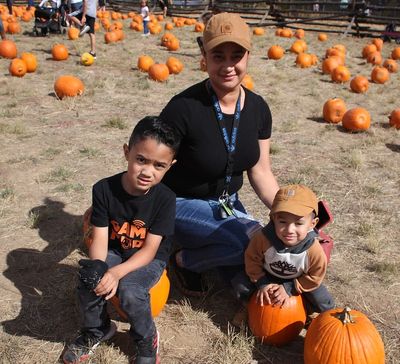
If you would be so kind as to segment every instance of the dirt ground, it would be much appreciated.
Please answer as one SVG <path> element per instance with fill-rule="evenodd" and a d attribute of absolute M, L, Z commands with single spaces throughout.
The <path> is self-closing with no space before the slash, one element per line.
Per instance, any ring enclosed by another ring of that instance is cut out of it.
<path fill-rule="evenodd" d="M 145 115 L 157 115 L 172 96 L 207 76 L 199 68 L 200 53 L 195 40 L 197 35 L 190 26 L 172 30 L 181 42 L 181 48 L 173 54 L 184 62 L 184 71 L 163 83 L 153 82 L 135 68 L 138 56 L 146 53 L 159 62 L 165 62 L 170 53 L 160 45 L 161 34 L 144 38 L 129 28 L 129 20 L 124 20 L 126 39 L 114 44 L 105 44 L 103 29 L 97 33 L 98 56 L 93 66 L 85 67 L 79 64 L 80 54 L 90 49 L 88 36 L 71 42 L 64 34 L 37 38 L 30 34 L 33 23 L 22 23 L 23 33 L 9 37 L 16 42 L 19 52 L 33 52 L 39 60 L 39 70 L 20 79 L 8 75 L 9 59 L 0 59 L 0 269 L 0 315 L 2 323 L 0 334 L 0 363 L 57 363 L 65 344 L 74 338 L 79 327 L 79 318 L 74 293 L 78 260 L 85 254 L 81 231 L 83 213 L 91 203 L 91 186 L 99 179 L 125 169 L 122 148 L 136 122 Z M 333 236 L 335 243 L 325 282 L 340 308 L 347 305 L 368 315 L 385 341 L 386 363 L 400 363 L 400 254 L 397 246 L 399 233 L 400 132 L 388 126 L 388 116 L 393 109 L 400 107 L 400 73 L 394 74 L 386 85 L 371 84 L 367 94 L 352 94 L 348 84 L 333 84 L 329 76 L 321 74 L 320 65 L 306 69 L 297 68 L 294 63 L 295 56 L 288 51 L 280 61 L 267 60 L 267 49 L 275 43 L 289 49 L 293 39 L 278 38 L 271 27 L 263 36 L 254 37 L 249 69 L 255 84 L 254 91 L 263 96 L 270 106 L 273 115 L 272 166 L 280 184 L 303 182 L 314 189 L 320 198 L 328 201 L 335 220 L 326 230 Z M 247 331 L 235 331 L 228 323 L 237 307 L 228 289 L 210 272 L 210 280 L 215 283 L 209 295 L 202 299 L 185 298 L 172 286 L 168 303 L 156 321 L 161 334 L 161 357 L 163 363 L 303 363 L 303 337 L 280 349 L 257 343 Z M 370 110 L 372 127 L 365 133 L 348 133 L 339 125 L 329 125 L 322 120 L 322 107 L 327 98 L 342 97 L 349 108 L 360 106 Z M 346 63 L 353 75 L 362 74 L 369 78 L 372 67 L 361 58 L 361 48 L 371 40 L 330 35 L 327 42 L 318 42 L 316 33 L 307 32 L 305 37 L 310 51 L 322 59 L 328 47 L 341 42 L 347 49 Z M 117 320 L 118 332 L 109 345 L 101 345 L 90 363 L 127 363 L 132 351 L 127 324 Z M 55 79 L 61 74 L 74 74 L 84 81 L 86 89 L 82 97 L 60 101 L 54 96 L 53 86 Z M 268 222 L 268 211 L 257 201 L 247 182 L 240 194 L 248 210 L 264 223 Z M 51 59 L 51 46 L 59 42 L 64 43 L 71 53 L 68 60 L 59 63 Z M 382 53 L 386 59 L 396 44 L 385 43 Z"/>

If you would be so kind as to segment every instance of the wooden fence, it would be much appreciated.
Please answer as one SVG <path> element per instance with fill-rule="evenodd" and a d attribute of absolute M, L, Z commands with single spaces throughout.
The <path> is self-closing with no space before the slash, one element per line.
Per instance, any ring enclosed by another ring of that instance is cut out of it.
<path fill-rule="evenodd" d="M 199 18 L 206 13 L 214 13 L 226 11 L 239 13 L 251 26 L 269 26 L 297 28 L 313 31 L 324 31 L 334 33 L 344 33 L 362 36 L 378 36 L 384 33 L 386 26 L 391 23 L 400 27 L 400 5 L 398 0 L 372 0 L 368 1 L 356 0 L 273 0 L 265 1 L 255 0 L 251 1 L 225 0 L 174 0 L 168 6 L 169 15 Z M 109 7 L 117 11 L 139 11 L 139 0 L 107 0 Z M 150 9 L 156 13 L 161 13 L 161 9 L 157 5 L 157 1 L 148 1 Z M 14 0 L 15 4 L 27 4 L 26 0 Z M 5 3 L 5 0 L 0 0 L 0 3 Z"/>

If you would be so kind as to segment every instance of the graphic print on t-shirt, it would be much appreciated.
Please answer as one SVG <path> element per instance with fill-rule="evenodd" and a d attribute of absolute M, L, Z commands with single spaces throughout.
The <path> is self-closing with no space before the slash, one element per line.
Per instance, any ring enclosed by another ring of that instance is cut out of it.
<path fill-rule="evenodd" d="M 111 223 L 112 229 L 110 239 L 113 240 L 119 240 L 121 248 L 126 250 L 134 248 L 141 248 L 143 244 L 147 234 L 148 229 L 145 226 L 145 222 L 138 220 L 134 220 L 130 223 L 126 222 L 120 225 L 117 221 L 111 219 Z"/>

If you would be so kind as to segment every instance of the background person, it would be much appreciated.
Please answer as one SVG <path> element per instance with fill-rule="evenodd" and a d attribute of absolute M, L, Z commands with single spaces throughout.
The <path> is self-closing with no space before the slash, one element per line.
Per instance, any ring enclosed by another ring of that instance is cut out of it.
<path fill-rule="evenodd" d="M 175 128 L 182 139 L 177 162 L 166 175 L 164 182 L 177 194 L 177 205 L 175 234 L 174 238 L 181 249 L 171 257 L 171 263 L 174 268 L 180 289 L 185 293 L 191 295 L 201 295 L 208 291 L 201 279 L 201 272 L 217 267 L 229 282 L 243 267 L 245 250 L 252 232 L 260 228 L 260 224 L 249 215 L 240 201 L 238 193 L 243 183 L 243 173 L 247 172 L 250 183 L 259 198 L 269 208 L 279 187 L 271 170 L 269 155 L 272 117 L 268 106 L 262 97 L 242 87 L 241 83 L 246 73 L 251 45 L 251 37 L 249 27 L 238 14 L 220 13 L 212 17 L 207 23 L 203 36 L 202 54 L 204 58 L 209 78 L 190 87 L 170 100 L 161 113 L 161 118 Z"/>

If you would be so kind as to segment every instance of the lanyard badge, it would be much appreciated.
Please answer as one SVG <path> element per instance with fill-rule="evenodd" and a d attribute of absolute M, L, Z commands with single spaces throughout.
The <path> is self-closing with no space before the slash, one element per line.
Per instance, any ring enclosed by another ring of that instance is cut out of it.
<path fill-rule="evenodd" d="M 240 118 L 241 108 L 240 104 L 241 98 L 241 92 L 240 90 L 236 104 L 231 135 L 229 137 L 223 113 L 217 97 L 209 82 L 207 86 L 212 98 L 212 103 L 221 132 L 228 155 L 225 174 L 224 191 L 219 198 L 219 212 L 222 219 L 228 218 L 230 216 L 236 216 L 234 210 L 233 204 L 229 197 L 228 191 L 233 171 L 233 165 L 234 161 L 233 158 L 236 148 L 236 142 Z"/>
<path fill-rule="evenodd" d="M 232 202 L 227 194 L 222 194 L 219 198 L 218 200 L 219 204 L 219 213 L 221 218 L 224 219 L 228 218 L 230 216 L 236 216 Z"/>

